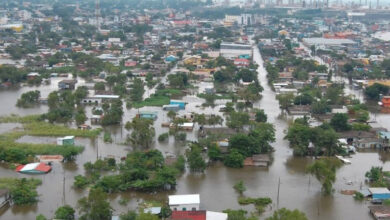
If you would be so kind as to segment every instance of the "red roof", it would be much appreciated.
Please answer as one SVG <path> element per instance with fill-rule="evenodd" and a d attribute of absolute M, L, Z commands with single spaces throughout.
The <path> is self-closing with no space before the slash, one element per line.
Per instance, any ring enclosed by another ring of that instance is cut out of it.
<path fill-rule="evenodd" d="M 50 171 L 51 170 L 51 166 L 48 165 L 42 162 L 34 169 L 40 171 L 41 171 L 46 173 Z"/>
<path fill-rule="evenodd" d="M 242 62 L 249 63 L 249 60 L 247 59 L 235 59 L 234 62 Z"/>
<path fill-rule="evenodd" d="M 206 220 L 206 211 L 173 211 L 171 217 L 171 219 L 176 220 Z"/>

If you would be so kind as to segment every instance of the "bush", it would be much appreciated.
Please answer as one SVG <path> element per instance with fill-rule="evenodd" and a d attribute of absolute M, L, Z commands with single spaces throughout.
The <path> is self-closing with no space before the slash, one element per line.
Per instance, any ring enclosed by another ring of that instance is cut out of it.
<path fill-rule="evenodd" d="M 181 132 L 181 133 L 174 134 L 176 135 L 174 136 L 176 141 L 185 141 L 186 139 L 186 135 L 187 137 L 186 133 Z"/>
<path fill-rule="evenodd" d="M 355 192 L 354 197 L 354 199 L 360 201 L 364 200 L 364 195 L 363 194 L 359 192 Z"/>
<path fill-rule="evenodd" d="M 82 189 L 86 187 L 90 182 L 87 178 L 81 175 L 78 175 L 74 177 L 74 185 L 76 188 L 80 188 Z"/>
<path fill-rule="evenodd" d="M 159 135 L 158 140 L 159 142 L 163 142 L 169 139 L 169 133 L 163 133 Z"/>
<path fill-rule="evenodd" d="M 112 141 L 113 141 L 110 133 L 106 132 L 105 131 L 103 139 L 105 143 L 112 143 Z"/>

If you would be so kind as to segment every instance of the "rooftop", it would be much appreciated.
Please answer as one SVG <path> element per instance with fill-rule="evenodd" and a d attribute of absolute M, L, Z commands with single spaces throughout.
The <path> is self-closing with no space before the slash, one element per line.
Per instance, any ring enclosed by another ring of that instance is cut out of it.
<path fill-rule="evenodd" d="M 169 205 L 173 205 L 190 204 L 199 204 L 200 202 L 200 198 L 199 194 L 189 194 L 185 195 L 173 195 L 169 196 Z"/>

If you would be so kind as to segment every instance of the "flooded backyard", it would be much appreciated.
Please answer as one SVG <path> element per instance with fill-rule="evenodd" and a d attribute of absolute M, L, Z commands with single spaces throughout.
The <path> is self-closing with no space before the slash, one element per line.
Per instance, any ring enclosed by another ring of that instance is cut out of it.
<path fill-rule="evenodd" d="M 292 156 L 292 150 L 288 147 L 288 143 L 284 138 L 288 125 L 287 121 L 280 116 L 281 112 L 274 93 L 268 85 L 262 59 L 257 48 L 254 48 L 254 61 L 259 64 L 258 74 L 259 80 L 264 88 L 263 98 L 253 106 L 262 108 L 268 116 L 268 121 L 274 124 L 276 131 L 276 142 L 272 144 L 275 149 L 273 163 L 267 168 L 248 168 L 236 169 L 228 168 L 218 163 L 209 167 L 204 174 L 197 174 L 185 173 L 182 177 L 178 178 L 176 190 L 151 194 L 130 192 L 110 195 L 111 202 L 115 215 L 136 208 L 138 203 L 144 200 L 151 200 L 166 201 L 169 194 L 183 194 L 200 193 L 201 207 L 214 211 L 221 211 L 225 209 L 243 209 L 254 211 L 253 206 L 240 206 L 237 201 L 238 195 L 232 187 L 237 181 L 244 180 L 247 190 L 244 195 L 254 197 L 270 197 L 273 201 L 272 205 L 260 218 L 271 215 L 275 209 L 285 207 L 291 209 L 299 209 L 307 214 L 309 219 L 327 220 L 362 219 L 371 219 L 368 208 L 369 202 L 357 202 L 350 196 L 340 194 L 340 190 L 349 189 L 357 190 L 365 186 L 364 175 L 372 166 L 383 166 L 385 170 L 390 170 L 390 165 L 387 161 L 389 154 L 374 152 L 361 152 L 354 155 L 350 159 L 352 164 L 342 166 L 337 172 L 334 195 L 325 197 L 321 195 L 321 185 L 315 178 L 305 173 L 306 166 L 312 162 L 312 158 L 298 158 Z M 84 150 L 73 163 L 54 163 L 52 172 L 45 175 L 32 176 L 42 180 L 42 185 L 38 187 L 39 201 L 35 206 L 13 206 L 0 211 L 0 219 L 12 220 L 25 219 L 34 219 L 39 213 L 48 216 L 53 216 L 55 209 L 64 204 L 70 204 L 74 207 L 78 200 L 87 194 L 88 190 L 77 190 L 72 188 L 74 176 L 85 173 L 83 164 L 101 157 L 113 156 L 119 159 L 133 149 L 124 144 L 126 137 L 127 131 L 119 126 L 106 128 L 113 136 L 114 143 L 110 144 L 103 143 L 102 136 L 96 139 L 76 138 L 76 145 L 85 146 Z M 24 87 L 13 90 L 0 91 L 0 115 L 8 115 L 12 113 L 21 115 L 38 114 L 47 112 L 47 106 L 43 105 L 29 109 L 22 109 L 15 106 L 16 101 L 23 92 L 40 89 L 42 97 L 46 98 L 49 93 L 57 88 L 57 82 L 61 79 L 53 78 L 51 84 L 39 87 Z M 210 113 L 219 114 L 220 102 L 214 107 L 199 107 L 205 101 L 193 95 L 182 97 L 188 104 L 185 112 Z M 185 143 L 175 142 L 172 137 L 168 143 L 155 142 L 155 148 L 161 151 L 164 155 L 171 154 L 182 154 L 185 150 Z M 144 107 L 139 110 L 158 111 L 158 117 L 154 124 L 156 131 L 156 136 L 169 130 L 161 127 L 161 123 L 169 121 L 166 113 L 159 107 Z M 51 137 L 42 137 L 24 136 L 17 141 L 36 143 L 54 143 L 56 139 Z M 0 166 L 0 177 L 31 177 Z M 382 114 L 376 114 L 376 120 L 379 125 L 390 130 L 390 115 Z M 0 132 L 3 133 L 22 126 L 19 124 L 0 124 Z M 125 110 L 123 122 L 129 121 L 137 114 L 138 109 Z M 198 127 L 193 132 L 187 132 L 187 140 L 196 140 Z M 126 206 L 121 206 L 118 201 L 123 198 L 131 200 Z M 280 192 L 278 200 L 278 183 L 280 179 Z M 89 115 L 91 107 L 87 107 L 86 111 Z M 79 84 L 85 83 L 79 79 Z M 352 186 L 346 183 L 352 181 Z M 207 83 L 200 86 L 205 87 Z"/>

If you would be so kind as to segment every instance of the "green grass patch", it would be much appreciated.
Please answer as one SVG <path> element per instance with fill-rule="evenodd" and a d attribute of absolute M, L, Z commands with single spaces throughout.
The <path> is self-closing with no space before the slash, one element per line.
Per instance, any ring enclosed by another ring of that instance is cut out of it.
<path fill-rule="evenodd" d="M 17 183 L 19 179 L 18 178 L 6 177 L 2 177 L 4 178 L 0 178 L 0 189 L 8 189 L 10 190 L 14 188 Z M 26 178 L 27 182 L 26 180 L 27 185 L 31 186 L 32 187 L 36 187 L 41 184 L 42 184 L 42 181 L 40 179 L 30 178 Z"/>
<path fill-rule="evenodd" d="M 235 97 L 231 94 L 215 94 L 213 95 L 215 100 L 220 99 L 232 99 Z M 196 95 L 200 98 L 206 99 L 207 94 L 203 93 Z"/>
<path fill-rule="evenodd" d="M 168 105 L 170 101 L 170 97 L 157 95 L 154 95 L 149 98 L 145 99 L 144 101 L 140 102 L 133 103 L 132 107 L 139 108 L 141 108 L 145 106 L 159 106 Z"/>
<path fill-rule="evenodd" d="M 25 164 L 34 161 L 34 155 L 61 155 L 67 160 L 72 160 L 75 156 L 83 151 L 85 147 L 79 146 L 60 146 L 53 144 L 43 144 L 21 143 L 16 142 L 15 143 L 16 139 L 26 134 L 23 132 L 13 132 L 0 135 L 0 160 L 11 163 L 16 163 Z"/>
<path fill-rule="evenodd" d="M 102 129 L 85 130 L 68 128 L 68 127 L 60 125 L 56 125 L 44 122 L 31 122 L 33 123 L 28 123 L 24 125 L 24 129 L 25 129 L 27 135 L 38 136 L 67 136 L 88 137 L 93 138 L 97 136 L 98 136 Z"/>
<path fill-rule="evenodd" d="M 39 121 L 41 115 L 33 115 L 21 116 L 14 114 L 12 114 L 8 116 L 1 116 L 0 119 L 0 123 L 30 123 Z"/>
<path fill-rule="evenodd" d="M 136 102 L 131 104 L 133 105 L 130 106 L 137 108 L 141 108 L 145 106 L 159 106 L 168 105 L 172 97 L 179 97 L 183 95 L 183 93 L 181 90 L 175 89 L 160 89 L 162 90 L 157 90 L 155 94 L 151 95 L 152 96 L 148 98 L 141 102 Z"/>

